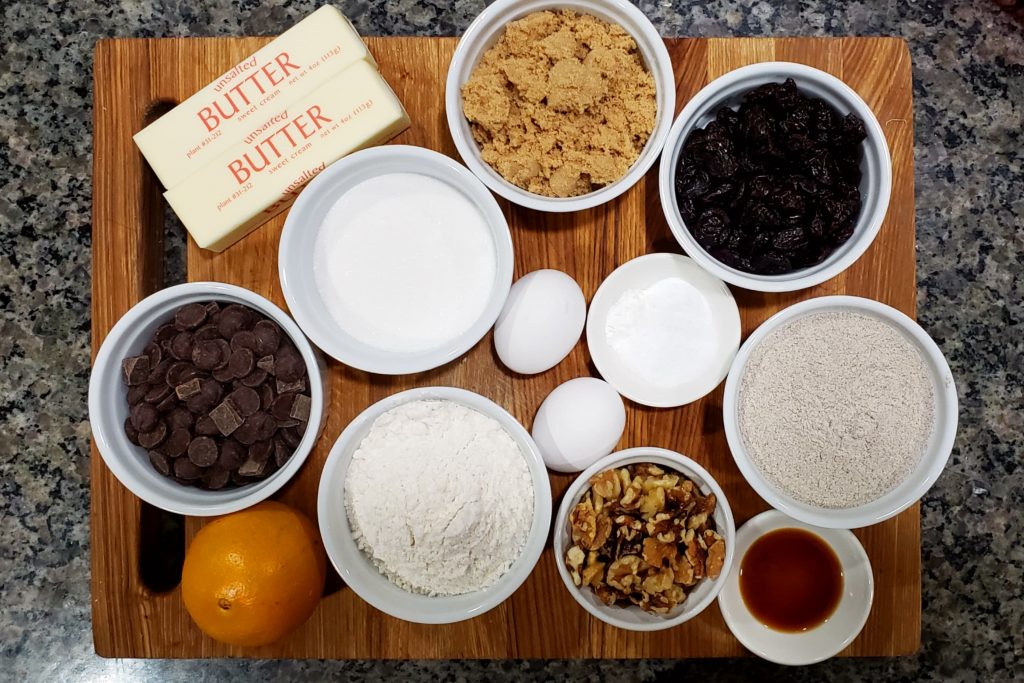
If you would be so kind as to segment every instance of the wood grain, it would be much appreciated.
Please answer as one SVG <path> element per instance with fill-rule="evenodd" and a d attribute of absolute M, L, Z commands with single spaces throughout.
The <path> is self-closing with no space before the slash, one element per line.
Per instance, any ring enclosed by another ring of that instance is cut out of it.
<path fill-rule="evenodd" d="M 210 640 L 191 624 L 176 589 L 159 595 L 146 590 L 138 571 L 140 503 L 112 477 L 94 447 L 92 455 L 92 509 L 93 627 L 97 653 L 111 657 L 523 658 L 738 656 L 746 653 L 726 629 L 716 604 L 684 626 L 653 634 L 628 633 L 600 624 L 577 606 L 561 584 L 549 549 L 523 587 L 501 606 L 473 620 L 449 626 L 421 626 L 392 619 L 371 608 L 343 586 L 325 596 L 311 620 L 284 641 L 259 649 L 232 648 Z M 157 183 L 130 139 L 158 107 L 181 100 L 268 40 L 260 38 L 219 39 L 118 39 L 99 42 L 95 57 L 95 106 L 93 270 L 93 351 L 120 316 L 162 282 L 162 207 Z M 915 284 L 911 75 L 908 51 L 902 41 L 887 38 L 787 39 L 667 39 L 676 69 L 679 108 L 710 79 L 746 63 L 776 59 L 808 63 L 842 78 L 863 96 L 883 124 L 893 157 L 895 186 L 888 216 L 873 247 L 846 273 L 811 290 L 777 296 L 736 290 L 746 335 L 780 308 L 816 295 L 844 293 L 875 298 L 914 316 Z M 545 215 L 503 203 L 516 247 L 516 276 L 544 266 L 562 269 L 577 279 L 589 300 L 604 277 L 623 262 L 652 250 L 680 251 L 667 229 L 658 201 L 656 168 L 633 189 L 608 205 L 572 215 Z M 593 372 L 584 343 L 553 370 L 534 377 L 514 376 L 499 366 L 489 337 L 462 358 L 434 371 L 406 377 L 377 377 L 332 363 L 329 420 L 321 441 L 298 476 L 277 497 L 314 515 L 318 478 L 330 445 L 349 421 L 371 403 L 397 391 L 416 386 L 447 385 L 465 387 L 493 398 L 528 426 L 541 399 L 560 382 Z M 857 532 L 873 561 L 876 585 L 875 605 L 863 634 L 842 654 L 879 656 L 913 653 L 920 642 L 920 525 L 917 505 L 891 521 Z M 723 435 L 720 388 L 700 402 L 679 409 L 657 410 L 630 404 L 622 446 L 653 445 L 683 451 L 709 468 L 724 487 L 739 524 L 767 507 L 735 469 Z M 383 72 L 411 113 L 415 125 L 394 142 L 425 146 L 456 156 L 444 120 L 442 84 L 456 39 L 372 38 L 367 40 Z M 188 245 L 189 280 L 219 280 L 248 287 L 284 305 L 277 276 L 276 255 L 283 214 L 220 255 Z M 556 506 L 571 477 L 552 475 Z M 201 526 L 202 520 L 188 519 L 187 539 Z"/>

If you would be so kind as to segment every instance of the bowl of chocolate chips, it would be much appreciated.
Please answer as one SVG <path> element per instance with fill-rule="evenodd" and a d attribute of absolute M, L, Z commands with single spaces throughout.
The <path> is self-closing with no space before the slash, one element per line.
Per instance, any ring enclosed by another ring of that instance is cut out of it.
<path fill-rule="evenodd" d="M 793 291 L 820 284 L 847 269 L 868 249 L 880 229 L 888 208 L 892 182 L 891 160 L 884 132 L 870 107 L 851 87 L 832 75 L 809 66 L 785 62 L 767 62 L 736 69 L 712 81 L 686 105 L 672 127 L 659 166 L 659 191 L 665 217 L 678 243 L 699 265 L 728 283 L 750 290 L 773 292 Z"/>
<path fill-rule="evenodd" d="M 180 514 L 208 516 L 235 512 L 270 497 L 299 470 L 315 443 L 325 421 L 324 361 L 289 317 L 272 302 L 244 288 L 221 283 L 199 282 L 174 286 L 151 295 L 132 308 L 110 331 L 96 356 L 90 380 L 89 411 L 94 441 L 105 463 L 124 486 L 151 505 Z"/>

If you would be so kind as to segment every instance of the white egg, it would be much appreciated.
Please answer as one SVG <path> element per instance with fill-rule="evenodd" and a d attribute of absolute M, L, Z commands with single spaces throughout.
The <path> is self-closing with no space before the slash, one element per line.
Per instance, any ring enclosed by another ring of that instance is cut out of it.
<path fill-rule="evenodd" d="M 626 417 L 624 404 L 620 396 L 608 383 L 595 378 L 583 377 L 567 381 L 554 389 L 544 400 L 538 410 L 533 424 L 532 435 L 549 469 L 561 472 L 579 472 L 613 451 L 623 433 Z"/>
<path fill-rule="evenodd" d="M 580 286 L 570 277 L 561 271 L 546 269 L 532 272 L 522 277 L 513 284 L 503 309 L 496 322 L 494 333 L 495 350 L 502 363 L 515 372 L 525 374 L 536 374 L 552 368 L 568 355 L 581 337 L 586 317 L 586 302 Z"/>

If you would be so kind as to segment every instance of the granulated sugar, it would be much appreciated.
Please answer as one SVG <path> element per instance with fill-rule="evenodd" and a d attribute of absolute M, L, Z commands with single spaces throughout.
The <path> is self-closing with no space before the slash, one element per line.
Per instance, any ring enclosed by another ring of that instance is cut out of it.
<path fill-rule="evenodd" d="M 800 501 L 826 508 L 849 508 L 877 499 L 899 485 L 917 466 L 933 431 L 935 394 L 925 361 L 915 346 L 894 327 L 869 315 L 846 312 L 822 312 L 801 317 L 770 334 L 750 356 L 741 384 L 738 401 L 739 422 L 744 444 L 752 459 L 770 481 Z"/>

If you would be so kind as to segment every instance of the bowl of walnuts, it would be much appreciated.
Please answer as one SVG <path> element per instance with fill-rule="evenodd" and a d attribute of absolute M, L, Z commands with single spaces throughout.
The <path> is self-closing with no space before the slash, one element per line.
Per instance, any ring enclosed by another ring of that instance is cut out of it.
<path fill-rule="evenodd" d="M 559 574 L 575 600 L 593 616 L 620 629 L 650 631 L 672 628 L 695 617 L 714 601 L 723 587 L 733 561 L 735 532 L 733 515 L 721 487 L 705 469 L 691 459 L 676 452 L 651 446 L 624 450 L 605 457 L 580 474 L 567 491 L 558 512 L 554 533 L 554 551 Z"/>

